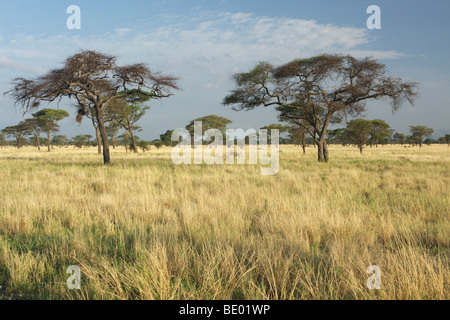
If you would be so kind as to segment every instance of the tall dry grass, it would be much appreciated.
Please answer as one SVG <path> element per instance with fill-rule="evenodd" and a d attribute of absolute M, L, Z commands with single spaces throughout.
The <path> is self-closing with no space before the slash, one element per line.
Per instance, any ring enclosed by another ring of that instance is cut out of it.
<path fill-rule="evenodd" d="M 315 150 L 311 147 L 305 157 L 297 146 L 281 146 L 280 170 L 277 176 L 260 176 L 259 166 L 243 165 L 201 166 L 176 166 L 171 163 L 169 147 L 135 155 L 118 149 L 112 153 L 113 165 L 105 168 L 95 149 L 55 149 L 52 153 L 38 152 L 33 149 L 0 149 L 0 298 L 55 299 L 449 299 L 450 183 L 450 148 L 443 146 L 416 148 L 386 146 L 366 149 L 361 156 L 356 148 L 331 147 L 331 160 L 329 164 L 317 163 Z M 82 270 L 81 291 L 68 290 L 66 268 L 77 264 Z M 368 290 L 366 268 L 374 264 L 382 268 L 381 290 Z"/>

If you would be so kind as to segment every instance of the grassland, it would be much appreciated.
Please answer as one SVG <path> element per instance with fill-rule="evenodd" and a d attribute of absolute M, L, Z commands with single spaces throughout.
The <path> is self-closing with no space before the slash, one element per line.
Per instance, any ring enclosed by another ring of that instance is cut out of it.
<path fill-rule="evenodd" d="M 12 148 L 0 149 L 0 299 L 449 299 L 450 261 L 450 148 L 443 146 L 416 148 L 393 146 L 366 149 L 361 156 L 356 148 L 330 147 L 331 162 L 327 164 L 317 163 L 315 149 L 310 146 L 305 157 L 297 146 L 281 146 L 280 170 L 277 176 L 260 176 L 258 166 L 241 165 L 207 166 L 176 166 L 171 163 L 169 147 L 138 154 L 125 154 L 123 148 L 112 153 L 113 165 L 105 167 L 95 149 L 58 148 L 49 153 L 26 148 L 19 151 Z M 77 264 L 82 270 L 81 291 L 68 291 L 66 268 Z M 381 290 L 368 291 L 366 268 L 377 264 L 382 271 Z"/>

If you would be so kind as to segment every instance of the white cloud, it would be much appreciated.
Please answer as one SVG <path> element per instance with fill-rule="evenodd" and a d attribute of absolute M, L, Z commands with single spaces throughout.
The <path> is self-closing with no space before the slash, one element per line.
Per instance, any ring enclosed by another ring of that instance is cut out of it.
<path fill-rule="evenodd" d="M 397 52 L 392 50 L 386 51 L 366 50 L 349 50 L 348 53 L 356 57 L 357 58 L 372 57 L 378 59 L 395 59 L 403 57 L 407 57 L 407 55 L 406 54 Z"/>
<path fill-rule="evenodd" d="M 16 35 L 14 48 L 0 48 L 0 53 L 25 57 L 54 59 L 59 56 L 59 62 L 67 55 L 77 51 L 81 48 L 99 50 L 118 55 L 126 61 L 155 61 L 166 66 L 170 63 L 201 66 L 229 71 L 229 65 L 242 66 L 264 60 L 276 63 L 283 63 L 295 58 L 310 56 L 325 52 L 335 52 L 350 53 L 360 56 L 370 55 L 380 59 L 398 58 L 405 55 L 394 51 L 380 51 L 372 50 L 366 51 L 361 47 L 374 41 L 366 28 L 341 27 L 329 24 L 321 24 L 313 20 L 262 17 L 244 13 L 204 13 L 190 19 L 173 19 L 174 23 L 151 30 L 144 30 L 138 27 L 133 28 L 140 31 L 130 35 L 131 28 L 119 28 L 113 33 L 83 37 L 62 35 L 50 37 L 33 37 L 25 35 Z"/>
<path fill-rule="evenodd" d="M 14 61 L 3 56 L 0 56 L 0 69 L 4 68 L 9 69 L 10 69 L 22 72 L 38 74 L 42 74 L 46 72 L 47 70 L 43 68 L 39 67 L 32 66 Z"/>
<path fill-rule="evenodd" d="M 130 32 L 131 31 L 132 31 L 131 29 L 127 28 L 118 28 L 114 30 L 119 36 L 122 36 Z"/>

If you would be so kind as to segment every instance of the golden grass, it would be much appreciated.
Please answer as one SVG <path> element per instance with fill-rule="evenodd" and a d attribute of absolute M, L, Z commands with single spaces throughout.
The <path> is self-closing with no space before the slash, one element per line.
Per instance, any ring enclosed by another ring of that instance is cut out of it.
<path fill-rule="evenodd" d="M 57 299 L 449 299 L 449 267 L 450 149 L 446 146 L 415 148 L 392 146 L 365 149 L 362 156 L 356 148 L 330 147 L 331 162 L 327 164 L 317 163 L 315 149 L 310 147 L 306 156 L 295 146 L 281 146 L 279 174 L 275 176 L 260 176 L 259 166 L 241 165 L 210 166 L 206 165 L 172 165 L 169 147 L 138 154 L 126 154 L 122 148 L 112 152 L 113 165 L 105 168 L 95 148 L 79 150 L 70 148 L 56 149 L 49 153 L 26 148 L 19 151 L 12 148 L 0 150 L 0 298 Z M 371 291 L 366 287 L 366 268 L 378 264 L 382 273 L 382 289 Z M 82 285 L 79 291 L 68 291 L 66 268 L 77 264 L 82 270 Z"/>

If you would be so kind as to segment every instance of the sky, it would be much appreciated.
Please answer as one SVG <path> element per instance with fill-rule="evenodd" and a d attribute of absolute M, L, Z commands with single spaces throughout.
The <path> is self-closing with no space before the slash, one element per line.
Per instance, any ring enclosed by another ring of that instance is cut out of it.
<path fill-rule="evenodd" d="M 420 96 L 414 106 L 405 105 L 394 115 L 386 102 L 368 102 L 365 119 L 384 119 L 398 132 L 409 134 L 409 125 L 423 125 L 434 128 L 436 138 L 450 132 L 450 51 L 448 15 L 450 11 L 450 1 L 440 0 L 419 1 L 415 0 L 339 0 L 302 1 L 298 0 L 170 0 L 88 1 L 78 0 L 8 1 L 0 0 L 0 129 L 21 122 L 24 113 L 4 92 L 10 89 L 12 80 L 18 77 L 34 79 L 51 69 L 59 68 L 66 58 L 82 50 L 97 50 L 118 57 L 118 64 L 145 63 L 153 70 L 179 77 L 179 89 L 172 98 L 151 102 L 151 108 L 138 124 L 144 129 L 139 135 L 140 139 L 151 140 L 170 129 L 183 128 L 193 119 L 213 114 L 223 116 L 233 121 L 229 128 L 256 129 L 278 121 L 275 109 L 261 107 L 251 111 L 236 111 L 222 105 L 223 98 L 233 89 L 232 74 L 249 71 L 260 61 L 267 61 L 278 66 L 297 58 L 305 58 L 324 53 L 351 54 L 357 58 L 372 57 L 385 64 L 391 75 L 420 83 Z M 61 108 L 70 112 L 71 116 L 60 123 L 61 133 L 70 137 L 80 134 L 93 134 L 92 124 L 86 120 L 80 125 L 76 123 L 74 102 L 64 101 L 59 105 L 52 104 L 41 107 Z M 381 10 L 381 30 L 368 30 L 366 22 L 370 15 L 366 12 L 369 5 L 378 5 Z M 81 30 L 68 30 L 66 22 L 70 15 L 66 11 L 71 4 L 81 8 Z"/>

